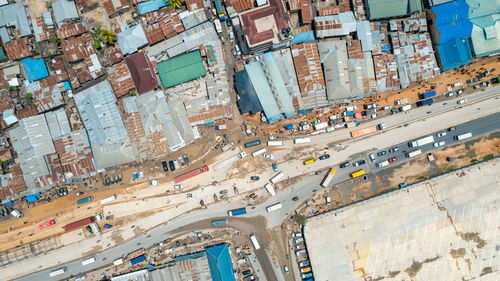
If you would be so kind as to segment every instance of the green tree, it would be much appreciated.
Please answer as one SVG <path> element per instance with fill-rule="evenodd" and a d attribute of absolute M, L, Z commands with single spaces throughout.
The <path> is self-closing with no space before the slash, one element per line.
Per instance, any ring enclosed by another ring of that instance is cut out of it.
<path fill-rule="evenodd" d="M 5 90 L 10 90 L 10 85 L 8 83 L 4 83 L 4 86 Z"/>
<path fill-rule="evenodd" d="M 137 94 L 133 91 L 131 90 L 128 92 L 130 96 L 134 96 Z"/>
<path fill-rule="evenodd" d="M 100 39 L 101 37 L 102 41 L 108 45 L 113 45 L 116 41 L 116 35 L 113 31 L 102 29 L 101 28 L 99 35 L 100 33 Z"/>
<path fill-rule="evenodd" d="M 54 37 L 55 38 L 51 38 L 51 41 L 57 44 L 61 43 L 60 42 L 60 40 L 59 39 Z"/>
<path fill-rule="evenodd" d="M 172 10 L 177 9 L 179 9 L 182 5 L 181 1 L 179 0 L 168 0 L 171 2 L 170 7 Z"/>
<path fill-rule="evenodd" d="M 302 225 L 306 225 L 305 224 L 307 220 L 307 217 L 303 215 L 295 215 L 294 218 L 294 220 L 298 223 Z"/>
<path fill-rule="evenodd" d="M 95 40 L 93 46 L 94 44 L 94 48 L 96 48 L 98 50 L 102 49 L 101 48 L 101 42 L 99 40 Z"/>
<path fill-rule="evenodd" d="M 32 101 L 33 97 L 32 93 L 27 93 L 26 96 L 26 102 L 30 103 Z"/>

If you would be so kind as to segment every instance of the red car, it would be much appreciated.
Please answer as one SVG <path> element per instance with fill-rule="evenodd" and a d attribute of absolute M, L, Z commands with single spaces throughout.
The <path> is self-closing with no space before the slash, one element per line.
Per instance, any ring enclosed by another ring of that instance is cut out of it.
<path fill-rule="evenodd" d="M 396 162 L 397 158 L 395 157 L 388 159 L 388 162 L 391 163 Z"/>

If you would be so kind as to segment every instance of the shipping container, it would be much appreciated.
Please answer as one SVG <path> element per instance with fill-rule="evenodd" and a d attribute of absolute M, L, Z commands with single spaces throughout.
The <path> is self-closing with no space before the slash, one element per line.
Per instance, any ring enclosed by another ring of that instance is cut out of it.
<path fill-rule="evenodd" d="M 249 142 L 244 144 L 245 148 L 247 148 L 259 145 L 261 144 L 261 141 L 259 140 L 254 140 L 256 141 Z"/>
<path fill-rule="evenodd" d="M 271 184 L 267 183 L 268 184 L 264 184 L 266 185 L 264 186 L 267 191 L 268 191 L 271 196 L 275 196 L 276 194 L 274 188 Z"/>
<path fill-rule="evenodd" d="M 351 176 L 353 179 L 356 178 L 365 174 L 365 172 L 362 168 L 361 170 L 359 170 L 355 172 L 351 173 Z"/>
<path fill-rule="evenodd" d="M 90 196 L 77 200 L 77 203 L 78 205 L 83 204 L 89 202 L 93 200 L 93 197 L 91 196 Z"/>
<path fill-rule="evenodd" d="M 112 201 L 117 199 L 117 196 L 115 195 L 111 195 L 113 196 L 110 196 L 101 200 L 101 204 L 105 204 Z"/>
<path fill-rule="evenodd" d="M 315 159 L 311 158 L 309 159 L 304 161 L 303 163 L 304 165 L 308 165 L 314 163 L 315 161 Z"/>
<path fill-rule="evenodd" d="M 284 126 L 285 130 L 291 130 L 295 128 L 295 125 L 291 124 L 287 125 Z"/>
<path fill-rule="evenodd" d="M 178 183 L 188 179 L 190 178 L 206 172 L 210 169 L 206 165 L 201 168 L 196 169 L 181 175 L 174 178 L 174 183 Z"/>
<path fill-rule="evenodd" d="M 253 244 L 255 249 L 257 250 L 260 249 L 260 246 L 254 234 L 252 234 L 254 233 L 250 234 L 250 238 L 252 243 Z"/>
<path fill-rule="evenodd" d="M 41 224 L 39 225 L 39 229 L 43 229 L 53 225 L 56 224 L 56 220 L 54 219 L 53 219 L 49 221 Z"/>
<path fill-rule="evenodd" d="M 242 207 L 244 208 L 233 209 L 235 210 L 229 210 L 228 213 L 229 216 L 237 216 L 246 214 L 246 208 Z"/>
<path fill-rule="evenodd" d="M 419 148 L 419 150 L 417 150 L 407 153 L 407 157 L 410 158 L 417 156 L 423 153 L 422 152 Z"/>
<path fill-rule="evenodd" d="M 270 182 L 274 184 L 280 180 L 285 176 L 283 172 L 284 171 L 280 171 L 280 172 L 270 179 Z"/>
<path fill-rule="evenodd" d="M 430 97 L 432 97 L 436 95 L 436 92 L 435 91 L 432 91 L 425 93 L 421 95 L 421 99 L 426 99 Z"/>
<path fill-rule="evenodd" d="M 252 157 L 256 157 L 267 152 L 267 150 L 264 146 L 264 148 L 262 148 L 253 152 L 252 153 Z"/>
<path fill-rule="evenodd" d="M 267 144 L 269 146 L 283 146 L 283 141 L 268 141 Z"/>
<path fill-rule="evenodd" d="M 227 225 L 228 222 L 227 219 L 222 219 L 218 220 L 214 220 L 211 222 L 212 226 L 222 226 Z"/>
<path fill-rule="evenodd" d="M 272 212 L 281 208 L 282 208 L 282 204 L 281 203 L 278 203 L 271 205 L 267 207 L 266 208 L 267 212 Z"/>
<path fill-rule="evenodd" d="M 83 227 L 94 222 L 94 217 L 90 217 L 83 219 L 69 224 L 62 227 L 64 228 L 66 232 L 79 228 Z"/>
<path fill-rule="evenodd" d="M 146 259 L 145 255 L 141 255 L 141 256 L 136 257 L 130 260 L 130 265 L 134 265 L 140 263 L 144 261 L 146 261 Z"/>
<path fill-rule="evenodd" d="M 294 140 L 294 144 L 300 144 L 309 143 L 311 142 L 310 138 L 299 138 Z"/>
<path fill-rule="evenodd" d="M 336 173 L 336 170 L 334 168 L 330 168 L 328 172 L 325 176 L 320 185 L 323 187 L 328 187 L 328 186 Z"/>
<path fill-rule="evenodd" d="M 454 139 L 458 141 L 459 141 L 470 138 L 472 137 L 472 133 L 470 132 L 468 133 L 467 133 L 455 136 Z"/>

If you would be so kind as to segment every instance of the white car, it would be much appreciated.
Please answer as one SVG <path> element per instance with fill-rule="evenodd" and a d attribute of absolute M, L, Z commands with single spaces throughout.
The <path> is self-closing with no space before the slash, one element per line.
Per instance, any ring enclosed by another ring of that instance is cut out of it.
<path fill-rule="evenodd" d="M 372 114 L 371 117 L 371 119 L 375 119 L 377 116 L 377 114 Z"/>
<path fill-rule="evenodd" d="M 383 109 L 384 110 L 388 110 L 392 109 L 392 105 L 386 105 L 388 106 L 384 106 Z"/>
<path fill-rule="evenodd" d="M 195 232 L 194 235 L 196 237 L 201 237 L 202 236 L 202 232 Z"/>
<path fill-rule="evenodd" d="M 451 97 L 455 95 L 455 92 L 450 92 L 446 94 L 447 97 Z"/>
<path fill-rule="evenodd" d="M 444 145 L 445 145 L 445 141 L 440 141 L 442 142 L 437 142 L 432 145 L 436 148 Z"/>
<path fill-rule="evenodd" d="M 438 133 L 437 136 L 438 137 L 443 137 L 447 135 L 447 133 L 445 132 L 440 132 L 442 133 Z"/>
<path fill-rule="evenodd" d="M 463 104 L 467 102 L 467 99 L 461 99 L 457 101 L 457 104 Z"/>
<path fill-rule="evenodd" d="M 247 154 L 244 150 L 242 153 L 241 151 L 238 155 L 238 158 L 241 159 L 247 156 Z"/>
<path fill-rule="evenodd" d="M 264 157 L 268 159 L 273 159 L 273 156 L 270 154 L 264 154 Z"/>
<path fill-rule="evenodd" d="M 182 189 L 182 185 L 180 184 L 176 184 L 175 186 L 174 184 L 174 189 Z"/>
<path fill-rule="evenodd" d="M 289 269 L 287 265 L 284 265 L 283 267 L 285 274 L 289 274 Z"/>
<path fill-rule="evenodd" d="M 300 232 L 295 232 L 290 235 L 293 237 L 302 237 L 302 233 Z"/>

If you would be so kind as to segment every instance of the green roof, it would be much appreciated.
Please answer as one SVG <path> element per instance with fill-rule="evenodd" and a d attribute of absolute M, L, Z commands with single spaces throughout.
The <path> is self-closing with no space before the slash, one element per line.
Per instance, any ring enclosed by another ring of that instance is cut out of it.
<path fill-rule="evenodd" d="M 373 20 L 374 19 L 390 18 L 404 16 L 422 10 L 422 5 L 421 0 L 368 0 L 369 19 Z"/>
<path fill-rule="evenodd" d="M 207 74 L 206 70 L 203 64 L 203 60 L 199 50 L 197 50 L 192 52 L 174 57 L 165 61 L 161 62 L 157 65 L 160 78 L 164 87 L 166 88 L 198 78 Z"/>
<path fill-rule="evenodd" d="M 4 53 L 3 49 L 0 45 L 0 60 L 2 60 L 6 59 L 6 57 Z"/>

